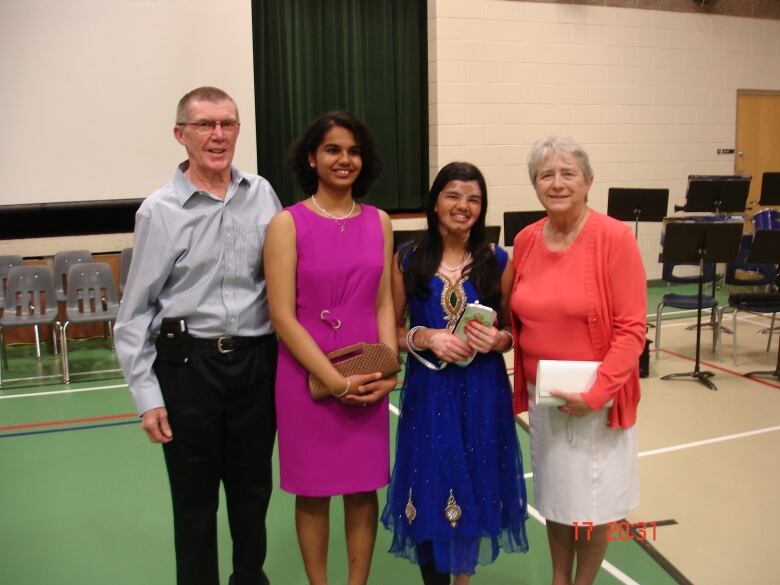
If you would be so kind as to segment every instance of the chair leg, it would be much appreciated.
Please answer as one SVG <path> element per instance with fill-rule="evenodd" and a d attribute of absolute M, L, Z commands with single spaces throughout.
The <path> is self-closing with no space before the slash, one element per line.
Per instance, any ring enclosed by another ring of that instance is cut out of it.
<path fill-rule="evenodd" d="M 767 347 L 766 351 L 769 352 L 771 348 L 772 338 L 774 330 L 776 313 L 773 313 L 768 333 L 768 340 Z"/>
<path fill-rule="evenodd" d="M 0 327 L 0 351 L 2 354 L 2 363 L 5 368 L 8 369 L 8 362 L 6 346 L 5 347 L 4 331 L 2 327 Z"/>
<path fill-rule="evenodd" d="M 39 327 L 38 325 L 34 325 L 35 352 L 35 356 L 39 361 L 41 358 L 41 349 L 40 342 Z"/>
<path fill-rule="evenodd" d="M 67 384 L 70 381 L 69 376 L 68 350 L 67 341 L 67 329 L 70 322 L 66 321 L 60 328 L 61 350 L 62 376 L 62 381 Z"/>
<path fill-rule="evenodd" d="M 2 388 L 2 369 L 3 365 L 7 370 L 8 366 L 7 357 L 5 349 L 4 331 L 1 325 L 0 328 L 0 353 L 2 353 L 2 365 L 0 365 L 0 388 Z"/>
<path fill-rule="evenodd" d="M 655 347 L 655 359 L 658 360 L 660 356 L 660 346 L 661 324 L 661 315 L 664 305 L 663 301 L 658 305 L 656 314 Z"/>
<path fill-rule="evenodd" d="M 710 319 L 710 325 L 713 331 L 713 342 L 712 349 L 713 353 L 716 351 L 719 334 L 719 330 L 717 317 L 718 309 L 717 304 L 711 308 Z"/>
<path fill-rule="evenodd" d="M 722 361 L 722 342 L 723 344 L 721 329 L 722 322 L 725 311 L 725 307 L 722 307 L 718 314 L 717 329 L 718 329 L 717 350 L 717 357 L 718 361 Z"/>
<path fill-rule="evenodd" d="M 112 351 L 115 353 L 116 352 L 114 335 L 113 328 L 114 324 L 111 320 L 106 323 L 108 329 L 109 337 L 110 338 Z"/>
<path fill-rule="evenodd" d="M 737 316 L 739 309 L 735 307 L 733 314 L 733 318 L 732 355 L 732 361 L 733 365 L 737 366 Z"/>
<path fill-rule="evenodd" d="M 58 343 L 58 339 L 61 327 L 61 323 L 59 321 L 55 321 L 51 326 L 52 341 L 52 345 L 53 353 L 55 356 L 59 355 Z"/>

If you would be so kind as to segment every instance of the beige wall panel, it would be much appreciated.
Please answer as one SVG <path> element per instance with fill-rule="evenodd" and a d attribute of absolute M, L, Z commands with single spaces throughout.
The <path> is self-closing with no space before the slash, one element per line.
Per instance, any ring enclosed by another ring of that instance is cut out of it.
<path fill-rule="evenodd" d="M 482 166 L 488 179 L 491 199 L 490 221 L 499 221 L 504 211 L 535 209 L 539 207 L 523 166 L 533 140 L 551 133 L 570 134 L 590 152 L 596 176 L 591 199 L 594 208 L 605 212 L 608 187 L 669 187 L 670 206 L 683 203 L 688 174 L 732 174 L 735 157 L 715 154 L 718 148 L 734 148 L 736 93 L 741 88 L 780 90 L 780 21 L 702 14 L 511 0 L 429 0 L 429 28 L 446 37 L 436 42 L 429 56 L 432 67 L 447 74 L 447 81 L 431 80 L 430 91 L 431 174 L 451 160 L 466 159 Z M 659 252 L 660 225 L 642 224 L 639 243 L 650 279 L 660 277 Z"/>
<path fill-rule="evenodd" d="M 0 2 L 0 110 L 6 113 L 4 137 L 0 144 L 0 204 L 11 204 L 142 197 L 172 178 L 174 166 L 184 158 L 183 148 L 171 136 L 176 104 L 185 92 L 199 85 L 216 85 L 228 91 L 238 102 L 243 123 L 235 162 L 245 170 L 256 171 L 256 153 L 250 0 L 161 0 L 156 2 L 84 0 L 22 0 Z"/>

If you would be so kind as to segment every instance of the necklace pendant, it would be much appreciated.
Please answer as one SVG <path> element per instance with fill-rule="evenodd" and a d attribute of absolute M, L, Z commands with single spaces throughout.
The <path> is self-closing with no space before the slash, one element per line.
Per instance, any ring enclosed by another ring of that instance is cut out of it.
<path fill-rule="evenodd" d="M 344 232 L 345 230 L 345 223 L 343 223 L 339 225 L 340 232 Z"/>

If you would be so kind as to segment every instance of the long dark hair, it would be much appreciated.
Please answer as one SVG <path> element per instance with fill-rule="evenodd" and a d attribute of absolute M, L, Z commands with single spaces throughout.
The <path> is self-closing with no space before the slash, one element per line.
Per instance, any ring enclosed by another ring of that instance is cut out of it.
<path fill-rule="evenodd" d="M 370 185 L 381 173 L 383 166 L 376 149 L 375 144 L 367 128 L 361 121 L 348 111 L 329 111 L 314 119 L 307 127 L 299 138 L 290 146 L 287 163 L 301 188 L 306 195 L 313 195 L 317 190 L 319 178 L 315 169 L 311 168 L 308 157 L 315 152 L 322 142 L 326 133 L 334 126 L 342 127 L 352 132 L 361 152 L 362 168 L 352 187 L 352 195 L 356 198 L 363 197 L 367 192 Z"/>
<path fill-rule="evenodd" d="M 500 313 L 501 293 L 499 268 L 494 250 L 486 238 L 486 215 L 488 203 L 488 193 L 483 175 L 475 165 L 465 162 L 452 162 L 443 167 L 437 175 L 430 189 L 426 205 L 427 229 L 420 239 L 399 253 L 399 264 L 406 255 L 411 253 L 407 268 L 403 270 L 405 290 L 408 297 L 427 298 L 431 293 L 429 283 L 436 272 L 442 259 L 443 247 L 438 218 L 435 209 L 439 195 L 450 180 L 477 181 L 482 194 L 482 206 L 476 223 L 472 226 L 466 246 L 467 251 L 471 253 L 471 261 L 463 270 L 463 275 L 468 274 L 478 293 L 480 303 L 491 307 Z"/>

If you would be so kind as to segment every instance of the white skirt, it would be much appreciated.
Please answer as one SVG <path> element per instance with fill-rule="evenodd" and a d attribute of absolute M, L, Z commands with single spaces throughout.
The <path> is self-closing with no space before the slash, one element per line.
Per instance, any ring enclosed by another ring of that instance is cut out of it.
<path fill-rule="evenodd" d="M 582 417 L 572 417 L 561 412 L 554 406 L 537 406 L 531 398 L 529 402 L 530 433 L 536 507 L 544 518 L 555 522 L 570 525 L 574 522 L 592 522 L 594 526 L 604 524 L 625 518 L 628 512 L 639 504 L 639 486 L 636 425 L 628 429 L 607 427 L 608 408 Z M 529 397 L 534 397 L 534 386 L 528 383 Z"/>

